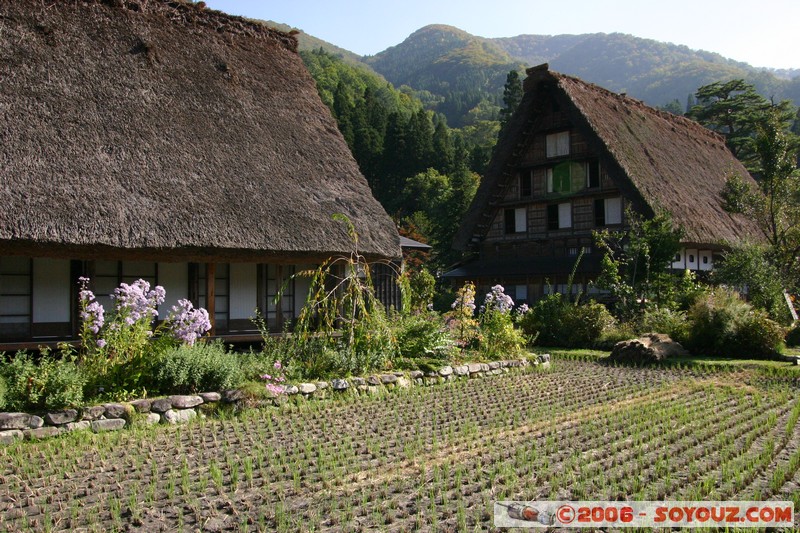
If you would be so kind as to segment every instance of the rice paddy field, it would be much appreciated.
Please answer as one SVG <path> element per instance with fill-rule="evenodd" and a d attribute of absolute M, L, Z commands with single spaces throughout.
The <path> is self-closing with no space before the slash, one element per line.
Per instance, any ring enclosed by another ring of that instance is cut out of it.
<path fill-rule="evenodd" d="M 276 408 L 250 410 L 175 427 L 145 427 L 107 434 L 74 434 L 39 442 L 23 442 L 0 448 L 0 531 L 492 531 L 494 500 L 791 500 L 800 508 L 800 390 L 797 377 L 745 367 L 723 370 L 699 367 L 641 368 L 608 366 L 599 362 L 555 359 L 551 371 L 526 371 L 366 396 L 318 400 Z"/>

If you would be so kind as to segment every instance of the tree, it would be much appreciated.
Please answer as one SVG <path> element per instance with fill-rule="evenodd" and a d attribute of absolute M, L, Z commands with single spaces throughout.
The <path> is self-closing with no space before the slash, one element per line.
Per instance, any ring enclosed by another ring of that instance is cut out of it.
<path fill-rule="evenodd" d="M 784 128 L 788 128 L 794 114 L 791 104 L 787 101 L 774 104 L 756 92 L 755 88 L 740 79 L 727 82 L 716 82 L 699 88 L 696 93 L 697 103 L 687 114 L 692 119 L 725 136 L 727 145 L 733 154 L 752 172 L 757 169 L 758 161 L 755 144 L 755 139 L 759 126 L 766 124 L 772 111 L 775 110 Z"/>
<path fill-rule="evenodd" d="M 754 146 L 758 164 L 756 169 L 760 178 L 755 186 L 744 180 L 742 176 L 733 175 L 728 178 L 723 192 L 724 208 L 730 212 L 744 214 L 756 222 L 766 236 L 770 247 L 769 258 L 781 274 L 783 282 L 794 290 L 798 289 L 797 277 L 800 272 L 797 259 L 800 254 L 800 174 L 797 169 L 797 138 L 786 130 L 784 119 L 780 110 L 774 109 L 768 113 L 766 121 L 758 125 Z"/>
<path fill-rule="evenodd" d="M 599 248 L 604 251 L 600 275 L 595 283 L 600 288 L 608 290 L 617 301 L 617 313 L 620 318 L 629 319 L 635 318 L 648 303 L 662 305 L 670 303 L 678 280 L 668 270 L 674 256 L 679 251 L 683 233 L 682 228 L 675 226 L 670 215 L 665 212 L 656 214 L 652 219 L 646 219 L 629 209 L 626 214 L 630 226 L 626 231 L 614 232 L 604 231 L 595 233 L 595 239 Z"/>
<path fill-rule="evenodd" d="M 521 101 L 524 93 L 521 81 L 517 70 L 511 70 L 508 74 L 504 85 L 503 98 L 504 107 L 500 110 L 500 116 L 501 130 L 505 128 L 514 112 L 515 112 Z"/>

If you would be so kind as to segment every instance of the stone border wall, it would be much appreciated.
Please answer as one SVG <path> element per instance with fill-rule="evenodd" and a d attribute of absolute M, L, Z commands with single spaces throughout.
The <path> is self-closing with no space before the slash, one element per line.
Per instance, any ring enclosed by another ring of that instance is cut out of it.
<path fill-rule="evenodd" d="M 90 430 L 96 433 L 124 429 L 139 414 L 147 425 L 185 423 L 200 415 L 199 410 L 203 405 L 211 405 L 221 402 L 227 404 L 240 404 L 246 397 L 243 391 L 235 389 L 221 392 L 207 392 L 194 395 L 175 395 L 159 398 L 135 400 L 127 403 L 109 403 L 75 409 L 71 408 L 46 413 L 41 416 L 27 413 L 0 413 L 0 444 L 9 444 L 19 440 L 36 440 L 80 430 Z M 362 377 L 303 383 L 283 386 L 287 397 L 320 398 L 325 396 L 329 390 L 339 393 L 350 391 L 367 394 L 377 394 L 382 390 L 439 384 L 457 379 L 480 378 L 506 373 L 515 368 L 532 366 L 550 367 L 550 354 L 543 354 L 530 361 L 526 359 L 497 361 L 489 363 L 472 363 L 455 366 L 445 366 L 437 371 L 424 372 L 420 371 L 384 373 Z"/>

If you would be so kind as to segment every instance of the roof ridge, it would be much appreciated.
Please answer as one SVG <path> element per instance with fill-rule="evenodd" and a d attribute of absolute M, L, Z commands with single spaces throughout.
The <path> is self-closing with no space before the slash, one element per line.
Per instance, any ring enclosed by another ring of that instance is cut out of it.
<path fill-rule="evenodd" d="M 211 28 L 218 32 L 259 38 L 264 37 L 274 40 L 290 51 L 297 52 L 298 46 L 297 40 L 293 35 L 268 26 L 262 22 L 208 8 L 205 2 L 201 1 L 197 2 L 190 0 L 79 0 L 46 0 L 50 6 L 60 3 L 75 5 L 79 3 L 86 6 L 95 5 L 116 9 L 138 14 L 159 13 L 164 14 L 171 22 L 184 24 L 188 22 Z"/>

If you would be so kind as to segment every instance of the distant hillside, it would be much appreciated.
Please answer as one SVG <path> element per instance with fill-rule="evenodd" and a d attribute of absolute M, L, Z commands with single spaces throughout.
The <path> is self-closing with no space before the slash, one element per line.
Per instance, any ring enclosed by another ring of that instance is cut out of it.
<path fill-rule="evenodd" d="M 611 34 L 599 34 L 544 36 L 527 35 L 493 40 L 511 55 L 531 65 L 549 62 L 552 69 L 595 83 L 613 91 L 624 92 L 655 106 L 677 99 L 682 102 L 699 87 L 716 81 L 742 78 L 755 85 L 763 95 L 794 99 L 792 84 L 768 71 L 728 59 L 716 53 L 692 50 L 687 47 L 617 33 Z"/>
<path fill-rule="evenodd" d="M 450 126 L 459 127 L 495 119 L 502 103 L 502 91 L 508 72 L 513 68 L 523 73 L 525 68 L 547 62 L 553 70 L 578 77 L 616 92 L 624 92 L 653 106 L 662 106 L 676 100 L 684 107 L 689 96 L 702 86 L 713 82 L 741 78 L 754 85 L 762 95 L 779 100 L 788 99 L 800 105 L 800 69 L 773 70 L 753 67 L 711 52 L 691 50 L 687 47 L 617 33 L 609 34 L 600 33 L 576 35 L 522 35 L 514 37 L 489 39 L 472 35 L 453 26 L 431 25 L 417 30 L 401 43 L 373 56 L 363 57 L 301 32 L 297 35 L 301 50 L 322 49 L 343 59 L 350 64 L 372 69 L 397 87 L 408 86 L 404 91 L 416 95 L 427 108 L 444 114 Z M 267 23 L 288 31 L 290 26 Z"/>
<path fill-rule="evenodd" d="M 498 45 L 487 39 L 475 36 L 451 26 L 431 25 L 418 30 L 401 43 L 374 56 L 365 58 L 365 62 L 396 86 L 407 85 L 418 91 L 426 91 L 436 96 L 431 102 L 431 107 L 447 116 L 449 125 L 458 127 L 467 123 L 467 113 L 484 100 L 496 104 L 510 70 L 523 68 L 522 62 L 514 59 Z"/>

